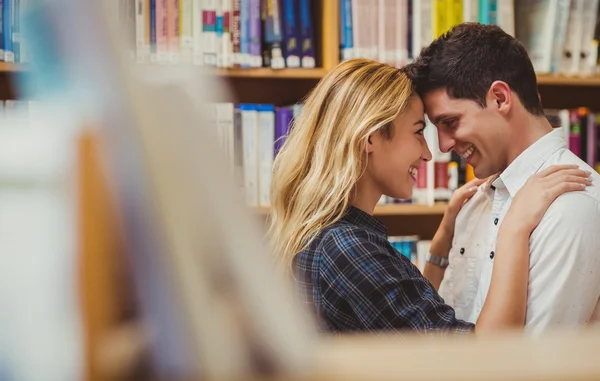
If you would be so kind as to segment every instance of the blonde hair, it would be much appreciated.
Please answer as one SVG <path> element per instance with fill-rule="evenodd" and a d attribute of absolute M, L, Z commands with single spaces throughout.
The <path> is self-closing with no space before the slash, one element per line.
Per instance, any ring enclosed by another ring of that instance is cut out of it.
<path fill-rule="evenodd" d="M 286 273 L 290 271 L 294 256 L 307 247 L 318 232 L 342 218 L 346 209 L 350 205 L 352 192 L 357 182 L 366 169 L 367 163 L 366 145 L 370 135 L 380 130 L 389 139 L 392 134 L 391 122 L 404 111 L 413 92 L 413 85 L 404 71 L 389 65 L 366 59 L 353 59 L 341 63 L 327 74 L 306 99 L 302 112 L 294 122 L 286 141 L 275 159 L 270 193 L 271 201 L 271 212 L 269 218 L 269 236 L 271 247 Z"/>

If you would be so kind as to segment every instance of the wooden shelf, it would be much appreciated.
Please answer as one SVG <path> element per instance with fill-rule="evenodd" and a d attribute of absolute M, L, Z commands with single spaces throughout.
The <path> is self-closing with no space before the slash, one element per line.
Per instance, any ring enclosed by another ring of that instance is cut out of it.
<path fill-rule="evenodd" d="M 575 76 L 571 77 L 558 75 L 538 75 L 538 85 L 553 86 L 596 86 L 600 87 L 600 76 L 577 77 Z"/>
<path fill-rule="evenodd" d="M 271 78 L 278 79 L 320 79 L 324 77 L 327 71 L 322 68 L 306 69 L 308 68 L 291 68 L 281 69 L 259 68 L 250 68 L 246 69 L 216 69 L 215 72 L 222 77 L 235 78 L 260 78 L 267 79 Z"/>
<path fill-rule="evenodd" d="M 0 62 L 0 72 L 15 72 L 27 70 L 25 65 L 20 65 L 12 63 Z"/>
<path fill-rule="evenodd" d="M 417 215 L 421 216 L 434 215 L 442 215 L 446 209 L 447 203 L 437 203 L 431 206 L 420 204 L 394 204 L 380 205 L 376 206 L 374 213 L 375 216 L 396 216 Z M 259 214 L 266 215 L 269 213 L 269 208 L 262 207 L 258 209 Z"/>

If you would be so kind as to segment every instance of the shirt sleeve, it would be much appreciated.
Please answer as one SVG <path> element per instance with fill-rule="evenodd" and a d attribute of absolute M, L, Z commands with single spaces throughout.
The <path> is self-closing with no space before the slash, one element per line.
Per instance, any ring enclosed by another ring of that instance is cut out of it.
<path fill-rule="evenodd" d="M 433 287 L 408 260 L 394 255 L 383 244 L 379 244 L 366 232 L 356 228 L 334 232 L 324 240 L 322 258 L 319 271 L 320 277 L 319 285 L 327 318 L 347 329 L 375 331 L 394 330 L 409 330 L 419 332 L 429 332 L 452 331 L 463 333 L 472 332 L 475 325 L 456 319 L 453 309 L 445 303 Z"/>
<path fill-rule="evenodd" d="M 587 323 L 593 314 L 600 297 L 600 208 L 598 202 L 584 193 L 569 193 L 561 196 L 551 205 L 530 239 L 530 273 L 527 310 L 526 329 L 534 333 L 540 332 L 550 326 L 571 326 Z"/>

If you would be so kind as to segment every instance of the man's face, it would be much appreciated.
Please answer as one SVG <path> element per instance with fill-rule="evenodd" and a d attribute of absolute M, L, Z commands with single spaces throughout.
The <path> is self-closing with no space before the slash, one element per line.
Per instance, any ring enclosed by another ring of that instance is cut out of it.
<path fill-rule="evenodd" d="M 438 130 L 439 146 L 442 152 L 453 150 L 465 159 L 473 167 L 476 178 L 485 178 L 502 171 L 507 167 L 508 134 L 506 121 L 488 101 L 488 106 L 482 108 L 472 100 L 450 98 L 444 88 L 427 93 L 423 99 L 428 117 Z"/>

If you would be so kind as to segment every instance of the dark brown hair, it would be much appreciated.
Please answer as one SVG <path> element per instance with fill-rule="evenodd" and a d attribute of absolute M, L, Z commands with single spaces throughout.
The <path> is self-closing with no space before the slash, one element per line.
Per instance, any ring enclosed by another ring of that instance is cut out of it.
<path fill-rule="evenodd" d="M 526 110 L 535 115 L 542 116 L 544 112 L 538 92 L 536 75 L 533 66 L 523 45 L 496 25 L 484 25 L 477 23 L 464 23 L 454 27 L 436 39 L 427 47 L 423 49 L 419 57 L 411 64 L 406 69 L 418 92 L 422 96 L 430 91 L 445 89 L 451 98 L 472 100 L 484 108 L 486 104 L 486 95 L 492 83 L 497 80 L 505 81 L 518 97 Z"/>

